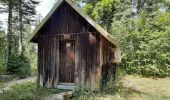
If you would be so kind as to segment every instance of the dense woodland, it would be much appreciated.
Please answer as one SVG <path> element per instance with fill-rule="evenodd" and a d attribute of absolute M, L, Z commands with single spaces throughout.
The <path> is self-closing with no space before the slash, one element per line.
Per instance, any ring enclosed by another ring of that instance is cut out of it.
<path fill-rule="evenodd" d="M 125 71 L 129 74 L 140 74 L 146 76 L 153 76 L 164 77 L 170 75 L 170 0 L 72 0 L 76 3 L 80 5 L 85 12 L 106 29 L 113 37 L 117 38 L 120 42 L 122 53 L 122 63 L 118 67 Z M 0 0 L 0 14 L 8 14 L 7 23 L 7 29 L 2 28 L 4 22 L 0 21 L 0 74 L 13 74 L 18 76 L 22 78 L 30 76 L 32 71 L 30 70 L 36 70 L 37 48 L 35 44 L 30 44 L 29 41 L 32 31 L 32 27 L 38 24 L 40 19 L 38 14 L 35 9 L 40 2 L 37 0 Z"/>
<path fill-rule="evenodd" d="M 37 22 L 38 24 L 37 20 L 39 20 L 37 16 L 38 15 L 35 8 L 36 8 L 37 5 L 38 7 L 39 1 L 33 0 L 0 0 L 0 5 L 1 3 L 0 9 L 0 13 L 2 14 L 6 14 L 8 15 L 7 22 L 7 29 L 5 30 L 4 31 L 1 25 L 0 27 L 1 31 L 0 36 L 0 53 L 0 74 L 13 74 L 19 76 L 20 78 L 24 78 L 29 76 L 31 75 L 31 66 L 35 66 L 33 68 L 35 68 L 36 64 L 36 46 L 32 44 L 33 45 L 29 44 L 29 38 L 31 34 L 32 28 L 33 25 L 34 27 Z"/>

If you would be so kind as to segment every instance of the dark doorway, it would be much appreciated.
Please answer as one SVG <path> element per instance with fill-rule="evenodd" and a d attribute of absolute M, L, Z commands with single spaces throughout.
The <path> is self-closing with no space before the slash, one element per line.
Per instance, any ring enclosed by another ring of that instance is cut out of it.
<path fill-rule="evenodd" d="M 59 44 L 60 48 L 59 52 L 60 56 L 60 60 L 59 75 L 59 82 L 62 83 L 74 83 L 74 79 L 75 65 L 75 45 L 74 41 L 70 40 L 62 40 L 64 41 L 60 41 L 60 46 Z"/>

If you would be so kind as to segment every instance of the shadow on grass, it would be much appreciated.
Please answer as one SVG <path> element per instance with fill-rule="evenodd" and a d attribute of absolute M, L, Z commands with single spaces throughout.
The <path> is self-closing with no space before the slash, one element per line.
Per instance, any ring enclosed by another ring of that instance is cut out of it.
<path fill-rule="evenodd" d="M 112 92 L 109 92 L 110 90 L 98 91 L 89 91 L 83 92 L 83 94 L 81 93 L 71 99 L 74 100 L 102 100 L 106 98 L 109 100 L 119 100 L 121 97 L 121 100 L 138 100 L 140 99 L 145 100 L 143 99 L 150 100 L 170 100 L 170 97 L 165 95 L 159 94 L 146 93 L 136 90 L 132 88 L 120 87 L 116 87 L 115 90 L 111 90 Z"/>
<path fill-rule="evenodd" d="M 126 98 L 136 96 L 137 94 L 138 97 L 151 99 L 158 100 L 158 99 L 161 100 L 159 99 L 164 100 L 170 100 L 170 97 L 165 95 L 159 94 L 147 93 L 136 90 L 132 88 L 123 87 L 121 90 L 122 91 L 117 93 L 119 93 L 124 97 Z"/>
<path fill-rule="evenodd" d="M 60 93 L 64 91 L 65 90 L 54 89 L 50 89 L 39 87 L 41 88 L 37 88 L 37 86 L 35 82 L 25 82 L 27 83 L 17 84 L 13 86 L 8 90 L 4 90 L 3 93 L 0 93 L 0 100 L 40 100 L 46 97 L 47 96 L 54 94 Z"/>

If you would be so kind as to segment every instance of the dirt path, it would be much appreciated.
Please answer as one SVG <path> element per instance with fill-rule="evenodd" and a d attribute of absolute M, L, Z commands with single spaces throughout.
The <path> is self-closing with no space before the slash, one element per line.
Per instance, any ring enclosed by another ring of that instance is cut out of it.
<path fill-rule="evenodd" d="M 3 91 L 3 90 L 7 90 L 11 88 L 10 87 L 16 84 L 21 84 L 25 82 L 28 82 L 33 81 L 31 82 L 36 81 L 37 77 L 35 76 L 36 77 L 31 77 L 24 79 L 15 80 L 4 83 L 5 87 L 2 89 L 0 89 L 0 93 L 4 92 Z"/>

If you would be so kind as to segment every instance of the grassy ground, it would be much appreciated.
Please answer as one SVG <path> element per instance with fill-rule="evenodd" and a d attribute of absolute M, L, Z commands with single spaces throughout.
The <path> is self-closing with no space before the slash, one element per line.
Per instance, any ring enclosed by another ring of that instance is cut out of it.
<path fill-rule="evenodd" d="M 122 85 L 116 88 L 119 88 L 114 92 L 107 94 L 109 93 L 100 93 L 102 92 L 94 93 L 95 92 L 88 93 L 84 93 L 84 95 L 80 95 L 77 97 L 76 97 L 72 99 L 87 100 L 122 100 L 170 100 L 170 78 L 159 78 L 155 79 L 149 78 L 145 78 L 138 76 L 127 75 L 127 76 L 122 77 L 121 81 Z"/>
<path fill-rule="evenodd" d="M 34 82 L 29 82 L 25 83 L 19 84 L 14 85 L 8 90 L 5 91 L 4 89 L 3 93 L 0 93 L 0 100 L 41 100 L 43 99 L 49 95 L 56 94 L 64 91 L 62 90 L 55 89 L 51 89 L 41 88 L 37 89 L 36 83 Z"/>
<path fill-rule="evenodd" d="M 121 83 L 111 92 L 106 91 L 104 92 L 98 91 L 92 92 L 88 91 L 88 93 L 85 89 L 83 90 L 78 90 L 77 94 L 74 94 L 74 95 L 72 99 L 75 100 L 170 100 L 170 78 L 160 78 L 154 79 L 150 78 L 146 78 L 138 76 L 130 75 L 126 75 L 121 78 L 119 83 Z M 36 83 L 32 82 L 28 82 L 26 83 L 20 84 L 12 86 L 13 87 L 9 90 L 5 91 L 4 92 L 0 94 L 0 100 L 41 100 L 49 95 L 56 94 L 64 91 L 61 90 L 55 89 L 47 89 L 43 88 L 37 89 L 36 87 Z"/>

